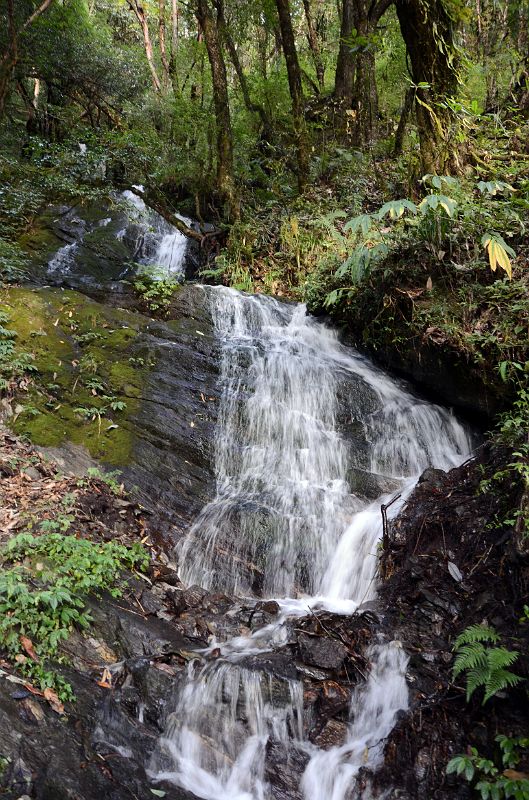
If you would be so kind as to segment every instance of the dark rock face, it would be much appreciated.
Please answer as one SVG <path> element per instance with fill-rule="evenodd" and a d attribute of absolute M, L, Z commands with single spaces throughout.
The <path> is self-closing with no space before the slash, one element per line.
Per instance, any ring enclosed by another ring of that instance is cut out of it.
<path fill-rule="evenodd" d="M 340 641 L 303 634 L 298 639 L 302 660 L 308 664 L 326 669 L 339 670 L 347 654 L 347 649 Z"/>
<path fill-rule="evenodd" d="M 178 292 L 169 313 L 171 318 L 169 322 L 153 321 L 137 345 L 138 352 L 147 361 L 153 362 L 139 412 L 134 422 L 134 444 L 131 461 L 123 471 L 128 485 L 138 487 L 137 495 L 146 508 L 167 518 L 175 528 L 173 542 L 208 501 L 214 496 L 215 486 L 213 458 L 214 434 L 219 398 L 217 383 L 218 369 L 218 345 L 214 340 L 205 289 L 187 284 Z"/>
<path fill-rule="evenodd" d="M 482 476 L 499 470 L 502 454 L 483 448 L 478 459 L 448 473 L 437 470 L 427 470 L 398 518 L 392 523 L 389 547 L 383 558 L 390 576 L 380 587 L 380 602 L 385 611 L 385 623 L 412 653 L 409 664 L 410 710 L 402 713 L 386 744 L 384 765 L 376 780 L 382 791 L 390 788 L 394 796 L 424 800 L 472 796 L 468 783 L 453 775 L 445 775 L 448 760 L 474 746 L 484 758 L 497 759 L 496 734 L 508 732 L 509 736 L 526 735 L 529 710 L 525 693 L 514 688 L 505 698 L 496 697 L 482 705 L 482 690 L 477 690 L 470 703 L 466 703 L 464 675 L 453 683 L 454 640 L 467 626 L 486 622 L 495 627 L 505 643 L 516 641 L 516 650 L 521 653 L 515 665 L 517 674 L 527 675 L 529 670 L 529 631 L 519 623 L 517 609 L 522 608 L 529 590 L 529 566 L 516 552 L 511 531 L 489 525 L 490 519 L 504 519 L 506 509 L 516 507 L 520 492 L 514 485 L 504 494 L 478 491 Z"/>
<path fill-rule="evenodd" d="M 15 799 L 24 794 L 48 800 L 83 800 L 89 799 L 118 800 L 131 796 L 144 800 L 153 798 L 145 771 L 145 765 L 163 725 L 164 709 L 174 690 L 175 670 L 165 666 L 164 660 L 170 660 L 169 652 L 184 651 L 192 645 L 177 633 L 171 625 L 155 618 L 142 618 L 133 611 L 119 608 L 109 596 L 91 608 L 95 621 L 90 638 L 80 650 L 74 639 L 67 644 L 77 653 L 76 668 L 69 668 L 65 674 L 75 692 L 76 702 L 68 706 L 66 718 L 57 716 L 50 708 L 3 679 L 0 695 L 0 753 L 11 758 L 10 764 L 0 779 L 2 797 Z M 114 689 L 101 689 L 95 683 L 106 662 L 112 667 Z M 170 800 L 193 800 L 190 794 L 173 787 L 168 789 L 166 796 Z M 103 642 L 111 642 L 117 651 L 111 652 Z M 119 669 L 110 662 L 121 658 Z"/>

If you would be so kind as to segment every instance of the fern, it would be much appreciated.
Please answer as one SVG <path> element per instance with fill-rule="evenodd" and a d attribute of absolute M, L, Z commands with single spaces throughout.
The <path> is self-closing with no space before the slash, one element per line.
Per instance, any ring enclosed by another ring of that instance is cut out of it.
<path fill-rule="evenodd" d="M 458 636 L 454 645 L 456 656 L 453 669 L 453 679 L 457 678 L 462 673 L 466 673 L 466 698 L 468 702 L 476 690 L 480 688 L 484 689 L 483 705 L 498 692 L 517 685 L 523 678 L 507 670 L 517 659 L 520 653 L 501 647 L 492 646 L 499 643 L 500 637 L 494 629 L 485 625 L 474 625 L 469 627 Z"/>
<path fill-rule="evenodd" d="M 495 630 L 495 629 L 483 624 L 476 624 L 468 627 L 458 636 L 455 642 L 454 648 L 459 649 L 461 645 L 470 644 L 477 642 L 490 642 L 497 643 L 500 639 L 499 635 Z"/>

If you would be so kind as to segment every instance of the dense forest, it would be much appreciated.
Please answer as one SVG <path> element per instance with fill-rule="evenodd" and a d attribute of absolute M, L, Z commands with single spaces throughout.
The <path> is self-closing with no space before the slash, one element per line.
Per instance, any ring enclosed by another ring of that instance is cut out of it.
<path fill-rule="evenodd" d="M 0 798 L 62 800 L 165 797 L 169 800 L 322 800 L 469 798 L 529 800 L 529 0 L 0 0 Z"/>

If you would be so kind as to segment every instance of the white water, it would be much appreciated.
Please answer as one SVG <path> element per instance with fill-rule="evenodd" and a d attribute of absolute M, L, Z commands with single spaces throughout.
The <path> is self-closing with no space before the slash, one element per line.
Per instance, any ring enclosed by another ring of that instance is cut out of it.
<path fill-rule="evenodd" d="M 75 259 L 75 255 L 78 248 L 78 242 L 74 242 L 61 247 L 48 263 L 48 274 L 66 274 L 70 271 L 72 263 Z"/>
<path fill-rule="evenodd" d="M 134 219 L 144 230 L 145 252 L 142 258 L 142 263 L 159 269 L 162 277 L 168 275 L 175 277 L 181 277 L 184 273 L 184 260 L 188 245 L 187 237 L 167 222 L 158 214 L 148 209 L 142 199 L 132 191 L 127 190 L 122 193 L 122 197 L 130 207 Z M 189 226 L 192 221 L 178 214 L 174 215 Z M 126 231 L 121 231 L 122 236 Z M 140 185 L 139 189 L 144 189 Z"/>
<path fill-rule="evenodd" d="M 158 214 L 150 210 L 139 196 L 128 190 L 120 195 L 126 205 L 128 218 L 124 227 L 116 233 L 116 239 L 123 240 L 129 232 L 137 241 L 137 260 L 142 264 L 153 268 L 155 277 L 163 278 L 169 276 L 183 280 L 185 268 L 185 258 L 188 246 L 188 239 L 179 231 L 168 223 Z M 48 263 L 48 273 L 55 276 L 67 274 L 71 272 L 78 256 L 79 247 L 86 233 L 91 231 L 94 227 L 105 227 L 112 222 L 112 217 L 105 217 L 90 227 L 81 219 L 76 220 L 80 225 L 77 240 L 60 248 Z M 176 214 L 175 216 L 189 225 L 193 224 L 191 220 Z M 87 146 L 80 143 L 81 155 L 85 154 Z"/>
<path fill-rule="evenodd" d="M 448 469 L 464 461 L 471 449 L 470 437 L 450 412 L 420 400 L 339 341 L 334 333 L 306 315 L 304 306 L 282 304 L 268 297 L 246 296 L 227 288 L 209 290 L 217 335 L 222 344 L 221 384 L 222 396 L 216 439 L 217 496 L 200 514 L 179 551 L 182 580 L 212 589 L 248 594 L 259 589 L 264 596 L 279 598 L 281 610 L 278 621 L 248 636 L 239 636 L 221 645 L 222 657 L 196 673 L 191 671 L 178 696 L 176 708 L 153 756 L 149 771 L 154 778 L 170 780 L 206 800 L 270 800 L 272 793 L 266 768 L 266 744 L 278 741 L 289 759 L 297 751 L 311 756 L 300 785 L 304 800 L 345 800 L 362 796 L 354 787 L 360 766 L 376 767 L 398 710 L 407 707 L 406 656 L 397 642 L 381 642 L 370 649 L 372 666 L 368 681 L 353 693 L 347 739 L 343 745 L 323 752 L 306 740 L 301 724 L 302 682 L 288 681 L 288 691 L 271 703 L 264 674 L 243 669 L 239 664 L 246 655 L 272 650 L 286 640 L 287 620 L 321 607 L 346 614 L 376 595 L 376 552 L 382 529 L 380 505 L 393 497 L 384 493 L 374 502 L 350 489 L 348 468 L 367 470 L 400 488 L 400 499 L 391 506 L 390 515 L 396 514 L 426 466 Z M 341 395 L 350 401 L 347 419 L 339 419 Z M 348 443 L 347 430 L 354 432 L 353 444 Z"/>

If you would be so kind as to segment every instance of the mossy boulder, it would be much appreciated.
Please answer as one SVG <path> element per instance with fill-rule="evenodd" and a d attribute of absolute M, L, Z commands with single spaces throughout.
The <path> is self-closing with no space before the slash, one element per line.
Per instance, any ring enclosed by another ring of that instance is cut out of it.
<path fill-rule="evenodd" d="M 128 420 L 138 411 L 138 401 L 145 378 L 146 370 L 142 361 L 136 361 L 133 354 L 135 341 L 147 321 L 130 312 L 106 307 L 73 291 L 46 289 L 11 288 L 5 292 L 0 309 L 9 316 L 10 326 L 16 333 L 16 347 L 30 355 L 36 370 L 21 400 L 22 409 L 11 421 L 16 432 L 27 436 L 36 444 L 42 446 L 56 446 L 67 440 L 82 445 L 95 457 L 110 465 L 125 465 L 129 460 L 133 437 Z"/>

